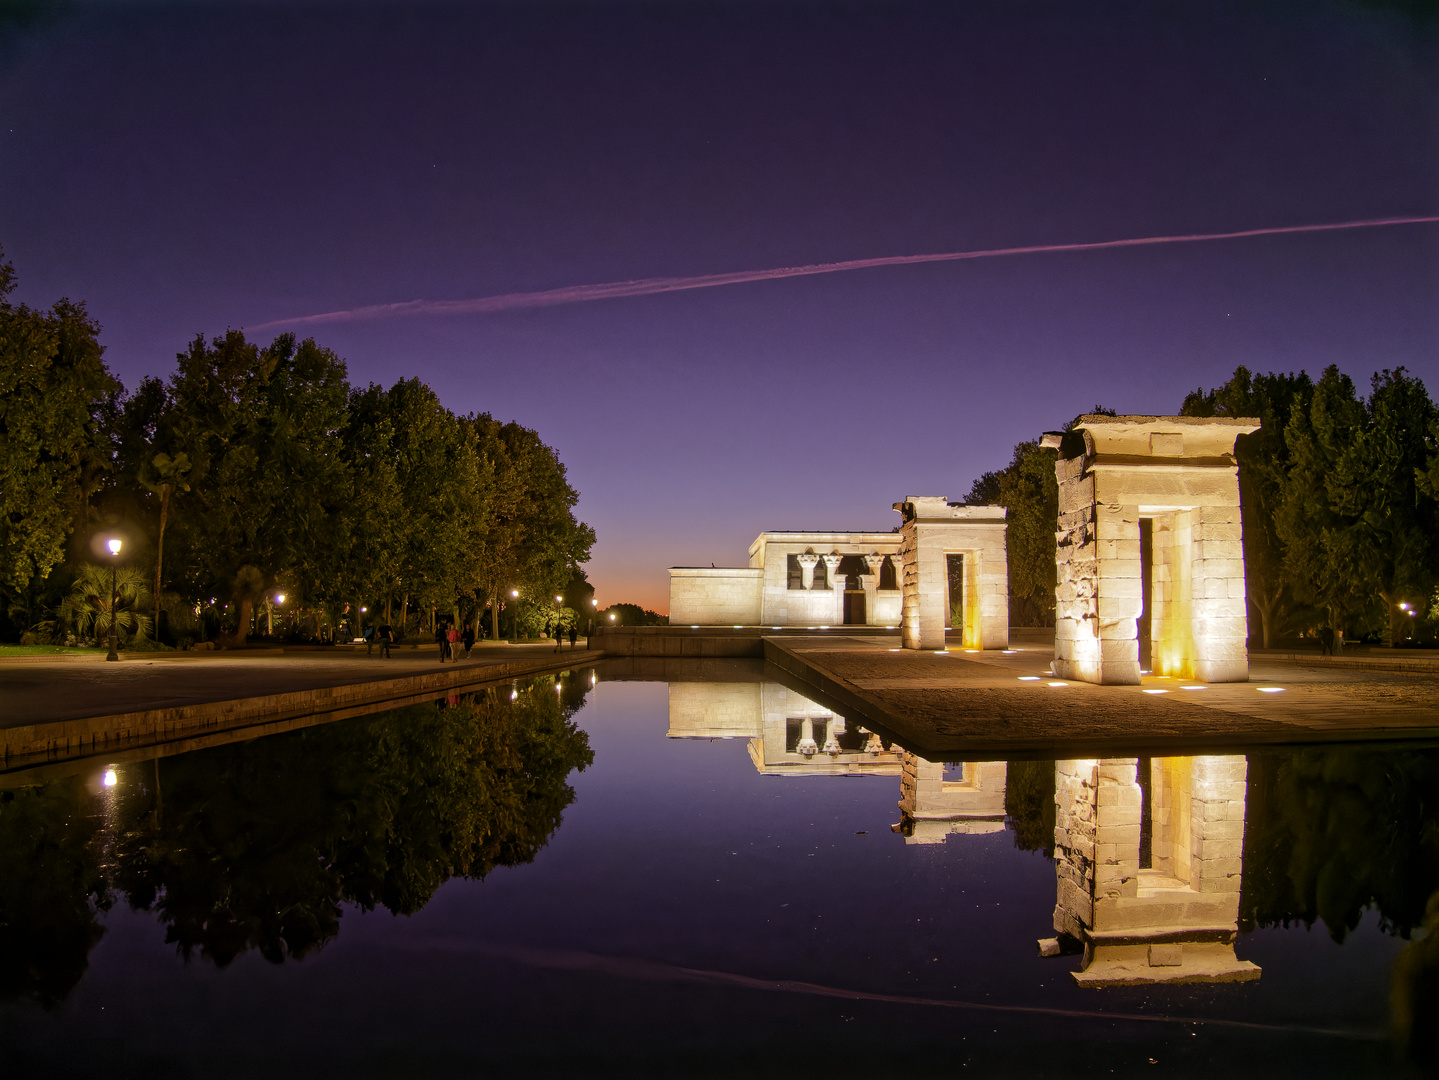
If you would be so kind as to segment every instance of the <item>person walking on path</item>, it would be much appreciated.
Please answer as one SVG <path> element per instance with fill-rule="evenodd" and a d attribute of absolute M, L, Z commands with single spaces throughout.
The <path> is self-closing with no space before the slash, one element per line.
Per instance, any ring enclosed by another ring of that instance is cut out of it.
<path fill-rule="evenodd" d="M 434 636 L 438 647 L 440 662 L 444 662 L 447 658 L 449 653 L 449 645 L 446 630 L 446 624 L 442 622 L 437 622 L 435 627 Z"/>
<path fill-rule="evenodd" d="M 461 642 L 461 637 L 460 633 L 453 624 L 449 624 L 446 634 L 448 647 L 451 660 L 457 662 L 459 658 L 457 651 L 457 647 Z"/>
<path fill-rule="evenodd" d="M 391 658 L 390 650 L 393 639 L 393 634 L 392 627 L 387 623 L 380 626 L 377 632 L 380 650 L 380 657 L 384 659 Z"/>
<path fill-rule="evenodd" d="M 576 624 L 572 624 L 569 628 L 568 633 L 569 641 L 572 651 L 576 646 L 578 632 Z"/>
<path fill-rule="evenodd" d="M 374 627 L 370 624 L 365 624 L 363 631 L 363 636 L 367 650 L 367 657 L 372 655 L 375 635 Z"/>
<path fill-rule="evenodd" d="M 470 658 L 471 652 L 476 640 L 474 629 L 471 623 L 466 622 L 464 628 L 462 639 L 464 647 L 464 654 L 466 659 Z"/>

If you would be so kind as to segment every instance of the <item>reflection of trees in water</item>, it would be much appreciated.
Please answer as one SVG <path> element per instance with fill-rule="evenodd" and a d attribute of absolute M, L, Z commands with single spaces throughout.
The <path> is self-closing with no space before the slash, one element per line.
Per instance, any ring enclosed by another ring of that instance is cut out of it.
<path fill-rule="evenodd" d="M 1038 761 L 1008 761 L 1005 791 L 1005 811 L 1014 834 L 1014 844 L 1019 850 L 1040 852 L 1047 858 L 1053 856 L 1056 815 L 1055 792 L 1055 762 L 1051 760 Z"/>
<path fill-rule="evenodd" d="M 1439 752 L 1315 749 L 1250 755 L 1241 906 L 1241 929 L 1322 920 L 1333 939 L 1341 942 L 1369 906 L 1377 909 L 1384 930 L 1405 936 L 1422 922 L 1429 897 L 1439 886 Z"/>
<path fill-rule="evenodd" d="M 40 787 L 0 792 L 0 999 L 27 994 L 50 1006 L 58 1003 L 80 979 L 87 967 L 89 951 L 102 935 L 95 911 L 108 906 L 108 893 L 99 867 L 98 821 L 92 816 L 91 797 L 81 780 L 73 778 Z"/>
<path fill-rule="evenodd" d="M 197 951 L 222 967 L 252 947 L 273 962 L 314 952 L 337 934 L 342 903 L 406 914 L 420 910 L 450 876 L 481 878 L 496 866 L 529 862 L 548 841 L 575 795 L 566 777 L 594 760 L 585 735 L 569 720 L 585 694 L 574 678 L 555 693 L 553 677 L 536 680 L 512 702 L 506 689 L 450 705 L 419 705 L 132 767 L 106 798 L 115 798 L 106 874 L 101 874 L 96 807 L 78 780 L 15 792 L 0 808 L 0 994 L 28 993 L 56 1002 L 79 980 L 100 931 L 93 911 L 108 904 L 111 887 L 138 908 L 155 911 L 186 958 Z"/>

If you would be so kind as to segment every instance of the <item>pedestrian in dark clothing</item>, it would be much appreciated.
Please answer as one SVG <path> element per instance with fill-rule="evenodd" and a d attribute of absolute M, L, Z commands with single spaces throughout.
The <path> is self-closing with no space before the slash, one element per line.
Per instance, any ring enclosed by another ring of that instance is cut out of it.
<path fill-rule="evenodd" d="M 435 639 L 439 650 L 440 662 L 444 662 L 449 657 L 449 646 L 445 623 L 437 622 L 435 630 Z"/>
<path fill-rule="evenodd" d="M 363 635 L 367 649 L 367 656 L 371 656 L 373 648 L 375 631 L 372 625 L 366 624 L 363 631 Z"/>
<path fill-rule="evenodd" d="M 391 658 L 390 650 L 393 639 L 393 634 L 392 627 L 387 623 L 381 625 L 378 630 L 377 635 L 379 643 L 381 658 Z"/>
<path fill-rule="evenodd" d="M 476 639 L 473 625 L 467 622 L 465 625 L 462 639 L 465 651 L 465 658 L 469 658 Z"/>
<path fill-rule="evenodd" d="M 569 629 L 568 633 L 569 641 L 572 649 L 575 648 L 578 634 L 577 625 L 572 624 Z"/>

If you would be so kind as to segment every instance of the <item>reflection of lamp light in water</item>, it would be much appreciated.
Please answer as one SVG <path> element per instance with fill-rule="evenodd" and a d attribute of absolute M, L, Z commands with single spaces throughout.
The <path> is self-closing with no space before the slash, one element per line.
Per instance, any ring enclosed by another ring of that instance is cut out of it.
<path fill-rule="evenodd" d="M 116 786 L 117 780 L 117 773 L 112 769 L 106 771 L 103 777 L 103 784 L 106 788 Z"/>
<path fill-rule="evenodd" d="M 510 700 L 513 701 L 517 700 L 518 696 L 517 690 L 512 690 L 510 697 Z"/>

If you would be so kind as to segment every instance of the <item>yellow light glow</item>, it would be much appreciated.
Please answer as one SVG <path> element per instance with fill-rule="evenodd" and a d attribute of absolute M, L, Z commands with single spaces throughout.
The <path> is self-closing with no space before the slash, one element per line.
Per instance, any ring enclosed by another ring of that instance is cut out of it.
<path fill-rule="evenodd" d="M 285 603 L 286 595 L 282 593 L 276 595 L 275 600 L 276 604 L 281 604 Z M 362 611 L 364 610 L 362 607 Z"/>
<path fill-rule="evenodd" d="M 1048 686 L 1053 687 L 1065 687 L 1069 685 L 1068 683 L 1061 681 L 1052 681 L 1047 683 Z"/>
<path fill-rule="evenodd" d="M 117 781 L 117 773 L 112 769 L 106 771 L 103 777 L 103 785 L 106 787 L 112 787 L 116 785 Z"/>
<path fill-rule="evenodd" d="M 1147 694 L 1165 694 L 1169 692 L 1167 689 L 1161 688 L 1147 688 L 1142 691 Z"/>
<path fill-rule="evenodd" d="M 1189 691 L 1198 690 L 1203 690 L 1208 689 L 1204 686 L 1200 685 L 1186 685 L 1181 687 L 1181 689 Z"/>
<path fill-rule="evenodd" d="M 107 543 L 108 549 L 112 555 L 118 555 L 122 547 L 122 541 L 117 538 L 111 538 Z"/>
<path fill-rule="evenodd" d="M 1020 681 L 1041 681 L 1041 676 L 1021 676 L 1017 678 Z"/>
<path fill-rule="evenodd" d="M 1259 692 L 1272 693 L 1284 692 L 1285 688 L 1281 687 L 1258 687 Z"/>

